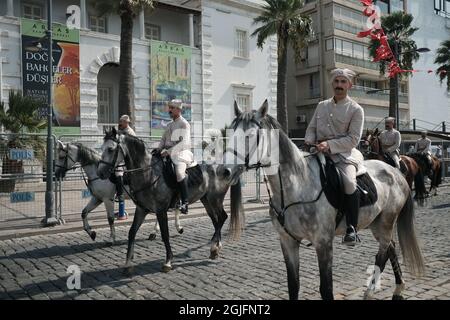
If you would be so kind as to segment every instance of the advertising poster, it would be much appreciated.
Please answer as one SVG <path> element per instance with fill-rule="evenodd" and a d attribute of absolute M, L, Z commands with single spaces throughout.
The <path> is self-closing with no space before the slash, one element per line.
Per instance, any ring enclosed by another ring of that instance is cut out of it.
<path fill-rule="evenodd" d="M 52 37 L 53 73 L 53 133 L 57 135 L 66 134 L 80 134 L 80 104 L 79 41 L 79 29 L 68 29 L 65 25 L 54 23 Z M 39 114 L 42 118 L 47 116 L 47 100 L 49 75 L 48 68 L 48 42 L 45 38 L 46 22 L 26 19 L 21 19 L 22 45 L 22 80 L 23 94 L 42 101 L 43 106 Z"/>
<path fill-rule="evenodd" d="M 187 121 L 191 122 L 191 48 L 185 46 L 159 41 L 151 41 L 151 62 L 150 66 L 151 82 L 151 135 L 156 136 L 161 136 L 167 124 L 171 119 L 168 113 L 168 102 L 173 99 L 180 99 L 183 103 L 183 108 L 182 115 Z"/>

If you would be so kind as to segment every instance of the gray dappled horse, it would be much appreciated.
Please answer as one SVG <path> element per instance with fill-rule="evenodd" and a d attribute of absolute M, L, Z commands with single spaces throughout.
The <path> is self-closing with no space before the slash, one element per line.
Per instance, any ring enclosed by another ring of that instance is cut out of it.
<path fill-rule="evenodd" d="M 177 194 L 176 190 L 170 187 L 163 175 L 163 159 L 146 151 L 144 141 L 132 136 L 120 134 L 113 128 L 106 133 L 102 147 L 102 159 L 98 167 L 98 175 L 103 179 L 107 179 L 119 164 L 124 160 L 126 168 L 126 173 L 129 177 L 130 192 L 136 205 L 136 210 L 128 238 L 128 248 L 125 268 L 132 270 L 131 263 L 134 253 L 135 236 L 145 217 L 150 211 L 156 214 L 161 230 L 161 236 L 166 248 L 166 259 L 162 269 L 165 272 L 171 271 L 173 256 L 169 240 L 169 231 L 167 225 L 167 212 L 174 204 Z M 221 238 L 221 230 L 227 216 L 222 203 L 231 184 L 231 193 L 235 195 L 231 204 L 233 211 L 230 222 L 230 235 L 234 238 L 238 237 L 241 230 L 240 216 L 242 208 L 240 204 L 240 199 L 237 195 L 241 195 L 240 184 L 233 184 L 241 172 L 227 170 L 221 165 L 216 172 L 212 165 L 200 164 L 198 168 L 188 169 L 189 203 L 201 201 L 213 223 L 215 231 L 211 241 L 211 259 L 217 258 L 222 247 Z"/>
<path fill-rule="evenodd" d="M 91 194 L 91 198 L 87 205 L 83 208 L 82 213 L 83 228 L 88 234 L 92 240 L 96 240 L 96 232 L 91 229 L 88 220 L 88 214 L 102 203 L 104 203 L 110 228 L 110 235 L 112 244 L 116 241 L 114 222 L 115 218 L 114 211 L 114 199 L 116 192 L 116 186 L 109 179 L 103 180 L 98 177 L 97 172 L 97 168 L 101 157 L 99 153 L 92 149 L 85 146 L 80 143 L 64 143 L 58 140 L 57 143 L 55 165 L 55 176 L 58 178 L 64 178 L 67 172 L 78 167 L 77 164 L 83 169 L 87 177 L 87 186 Z M 178 232 L 183 234 L 183 229 L 180 224 L 179 214 L 179 210 L 175 210 L 175 224 Z M 156 236 L 156 231 L 160 230 L 157 220 L 155 223 L 154 232 L 149 236 L 152 241 Z"/>
<path fill-rule="evenodd" d="M 310 241 L 315 248 L 318 259 L 320 275 L 320 292 L 323 299 L 333 299 L 332 265 L 333 255 L 333 240 L 336 235 L 344 235 L 346 228 L 345 218 L 341 220 L 337 228 L 335 222 L 337 211 L 328 201 L 322 191 L 318 161 L 315 155 L 300 151 L 290 139 L 280 130 L 277 145 L 270 145 L 267 135 L 262 129 L 280 129 L 278 122 L 268 114 L 268 104 L 266 100 L 258 111 L 242 112 L 235 102 L 235 118 L 231 126 L 235 131 L 233 135 L 244 132 L 247 137 L 258 137 L 246 141 L 245 154 L 238 154 L 228 146 L 226 157 L 234 155 L 245 159 L 245 167 L 263 167 L 265 172 L 271 171 L 268 180 L 273 196 L 270 203 L 270 214 L 273 224 L 279 235 L 287 270 L 289 295 L 290 299 L 298 299 L 299 285 L 299 245 L 302 238 Z M 390 259 L 395 277 L 396 287 L 392 299 L 402 299 L 401 293 L 404 288 L 404 283 L 393 240 L 393 231 L 396 221 L 400 245 L 404 258 L 414 274 L 420 275 L 424 269 L 424 263 L 414 230 L 414 207 L 410 189 L 400 171 L 379 160 L 369 160 L 363 162 L 376 187 L 378 194 L 377 201 L 372 205 L 360 208 L 358 225 L 358 229 L 370 228 L 375 238 L 380 243 L 375 263 L 381 273 L 384 269 L 386 262 Z M 371 284 L 365 292 L 365 298 L 369 298 L 373 295 L 375 288 L 376 267 L 371 278 Z M 279 159 L 271 163 L 269 152 L 278 147 Z M 261 155 L 257 157 L 258 162 L 250 163 L 248 159 L 254 159 L 255 152 Z M 235 137 L 231 136 L 229 140 L 234 141 Z"/>

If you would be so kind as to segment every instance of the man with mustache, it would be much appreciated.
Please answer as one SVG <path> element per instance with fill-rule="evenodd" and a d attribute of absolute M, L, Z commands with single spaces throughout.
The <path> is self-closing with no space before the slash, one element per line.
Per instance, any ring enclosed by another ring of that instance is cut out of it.
<path fill-rule="evenodd" d="M 401 136 L 400 132 L 395 129 L 394 130 L 395 118 L 391 117 L 385 118 L 385 130 L 381 132 L 379 137 L 381 145 L 382 151 L 390 156 L 393 160 L 397 169 L 401 170 L 400 163 L 400 150 L 399 150 L 401 142 Z"/>
<path fill-rule="evenodd" d="M 176 175 L 179 188 L 181 201 L 179 209 L 181 213 L 186 214 L 188 213 L 188 188 L 186 174 L 186 168 L 196 165 L 191 150 L 190 125 L 186 119 L 181 115 L 183 104 L 181 100 L 175 99 L 169 102 L 169 113 L 172 119 L 168 124 L 158 147 L 154 152 L 160 152 L 162 156 L 170 156 L 175 166 Z"/>
<path fill-rule="evenodd" d="M 343 243 L 347 245 L 355 245 L 359 238 L 356 230 L 357 228 L 360 198 L 359 192 L 357 188 L 356 174 L 363 161 L 363 156 L 356 148 L 358 145 L 362 134 L 364 119 L 364 109 L 347 95 L 348 91 L 352 86 L 352 81 L 355 73 L 348 69 L 336 69 L 331 72 L 331 82 L 334 93 L 333 97 L 318 104 L 313 117 L 306 131 L 305 140 L 306 144 L 315 146 L 317 151 L 327 153 L 334 162 L 340 172 L 343 181 L 346 207 L 345 211 L 347 227 L 345 236 L 343 238 Z"/>

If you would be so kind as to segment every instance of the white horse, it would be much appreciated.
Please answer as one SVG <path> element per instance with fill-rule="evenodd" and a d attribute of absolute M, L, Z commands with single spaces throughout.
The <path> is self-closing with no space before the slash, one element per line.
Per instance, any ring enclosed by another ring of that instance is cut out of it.
<path fill-rule="evenodd" d="M 271 170 L 268 181 L 272 194 L 270 205 L 270 214 L 273 224 L 279 235 L 287 270 L 289 295 L 290 299 L 297 299 L 299 290 L 299 245 L 302 239 L 308 240 L 315 248 L 318 258 L 320 277 L 320 292 L 323 299 L 333 299 L 332 263 L 333 257 L 333 240 L 335 236 L 344 234 L 346 229 L 345 219 L 342 219 L 336 229 L 336 218 L 338 211 L 329 202 L 325 196 L 320 178 L 320 168 L 315 155 L 301 152 L 280 128 L 278 122 L 268 114 L 268 104 L 266 100 L 258 111 L 242 112 L 235 102 L 235 118 L 231 126 L 234 132 L 228 141 L 242 141 L 240 134 L 245 133 L 245 152 L 240 152 L 233 146 L 228 146 L 227 158 L 232 156 L 244 159 L 245 168 L 263 167 L 265 171 Z M 393 231 L 396 223 L 400 246 L 405 260 L 414 274 L 421 275 L 424 269 L 424 263 L 415 233 L 414 224 L 414 206 L 409 186 L 400 171 L 383 162 L 376 160 L 363 161 L 376 188 L 378 197 L 374 204 L 361 207 L 359 214 L 358 229 L 370 228 L 379 245 L 375 263 L 379 270 L 375 269 L 370 282 L 374 284 L 379 272 L 383 272 L 387 259 L 391 261 L 396 283 L 393 299 L 402 299 L 401 293 L 404 288 L 404 282 L 393 239 Z M 272 133 L 275 128 L 279 134 L 279 139 L 270 141 L 267 132 Z M 370 285 L 365 294 L 365 298 L 370 298 L 374 292 L 376 285 Z M 269 154 L 276 149 L 280 152 L 277 160 Z"/>
<path fill-rule="evenodd" d="M 96 151 L 85 146 L 80 143 L 69 143 L 65 144 L 58 140 L 56 150 L 57 156 L 55 160 L 55 174 L 57 178 L 64 178 L 68 170 L 75 169 L 78 162 L 84 171 L 87 177 L 87 186 L 92 195 L 90 200 L 82 211 L 82 217 L 84 230 L 88 233 L 92 240 L 96 240 L 96 232 L 92 230 L 87 218 L 89 213 L 96 208 L 102 203 L 104 203 L 107 213 L 108 220 L 110 228 L 110 235 L 112 244 L 116 241 L 114 222 L 115 218 L 114 211 L 114 198 L 116 191 L 116 186 L 109 179 L 105 180 L 100 179 L 97 174 L 97 169 L 101 156 Z M 175 225 L 178 232 L 183 234 L 183 227 L 181 226 L 179 217 L 180 213 L 179 210 L 175 210 Z M 154 232 L 150 234 L 149 239 L 153 241 L 156 237 L 156 232 L 159 232 L 159 225 L 156 220 L 154 227 Z M 125 195 L 127 198 L 127 191 Z"/>

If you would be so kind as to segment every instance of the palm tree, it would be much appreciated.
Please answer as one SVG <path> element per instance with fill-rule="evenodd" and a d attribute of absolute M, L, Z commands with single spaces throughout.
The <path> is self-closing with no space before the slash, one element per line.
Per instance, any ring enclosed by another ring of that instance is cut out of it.
<path fill-rule="evenodd" d="M 312 21 L 310 17 L 301 15 L 298 11 L 304 7 L 304 0 L 265 0 L 266 4 L 263 7 L 263 13 L 254 19 L 254 24 L 262 24 L 252 34 L 252 36 L 257 36 L 257 46 L 262 49 L 265 42 L 270 36 L 277 35 L 278 47 L 277 98 L 277 118 L 283 130 L 288 134 L 287 107 L 287 88 L 286 84 L 287 80 L 287 55 L 288 45 L 290 44 L 294 51 L 296 62 L 298 62 L 302 49 L 306 46 L 308 41 L 313 34 Z"/>
<path fill-rule="evenodd" d="M 388 39 L 389 45 L 401 68 L 405 70 L 411 70 L 413 62 L 419 60 L 419 55 L 417 51 L 417 46 L 414 40 L 410 38 L 418 29 L 411 26 L 413 19 L 413 15 L 399 11 L 398 11 L 381 18 L 381 25 Z M 396 117 L 396 106 L 395 101 L 398 79 L 402 77 L 403 73 L 401 73 L 390 79 L 390 98 L 389 117 Z M 376 55 L 376 51 L 381 43 L 377 40 L 371 40 L 369 46 L 369 52 L 373 59 Z M 380 73 L 384 75 L 390 62 L 381 59 L 380 64 Z"/>
<path fill-rule="evenodd" d="M 437 55 L 435 61 L 436 64 L 440 64 L 440 65 L 436 72 L 439 75 L 441 83 L 442 83 L 445 78 L 447 78 L 447 88 L 450 92 L 450 40 L 448 40 L 441 43 L 441 47 L 437 49 Z"/>
<path fill-rule="evenodd" d="M 119 115 L 126 114 L 130 115 L 132 111 L 133 97 L 134 88 L 133 88 L 132 65 L 132 43 L 133 21 L 140 11 L 146 8 L 153 8 L 153 0 L 98 0 L 94 2 L 94 7 L 101 16 L 108 13 L 114 13 L 119 15 L 121 19 L 120 55 L 120 70 L 119 93 Z"/>
<path fill-rule="evenodd" d="M 0 123 L 8 134 L 2 135 L 0 142 L 0 154 L 2 154 L 2 174 L 23 174 L 23 162 L 20 160 L 14 160 L 9 158 L 9 149 L 22 148 L 32 148 L 35 154 L 36 158 L 44 162 L 45 156 L 45 145 L 44 140 L 37 136 L 27 136 L 22 134 L 27 133 L 38 133 L 47 126 L 47 122 L 45 118 L 43 119 L 38 116 L 39 109 L 46 103 L 27 96 L 22 96 L 21 92 L 10 91 L 9 96 L 9 107 L 6 111 L 4 102 L 0 102 Z M 5 178 L 1 178 L 0 189 L 3 192 L 13 192 L 15 185 L 15 177 L 9 179 Z"/>

